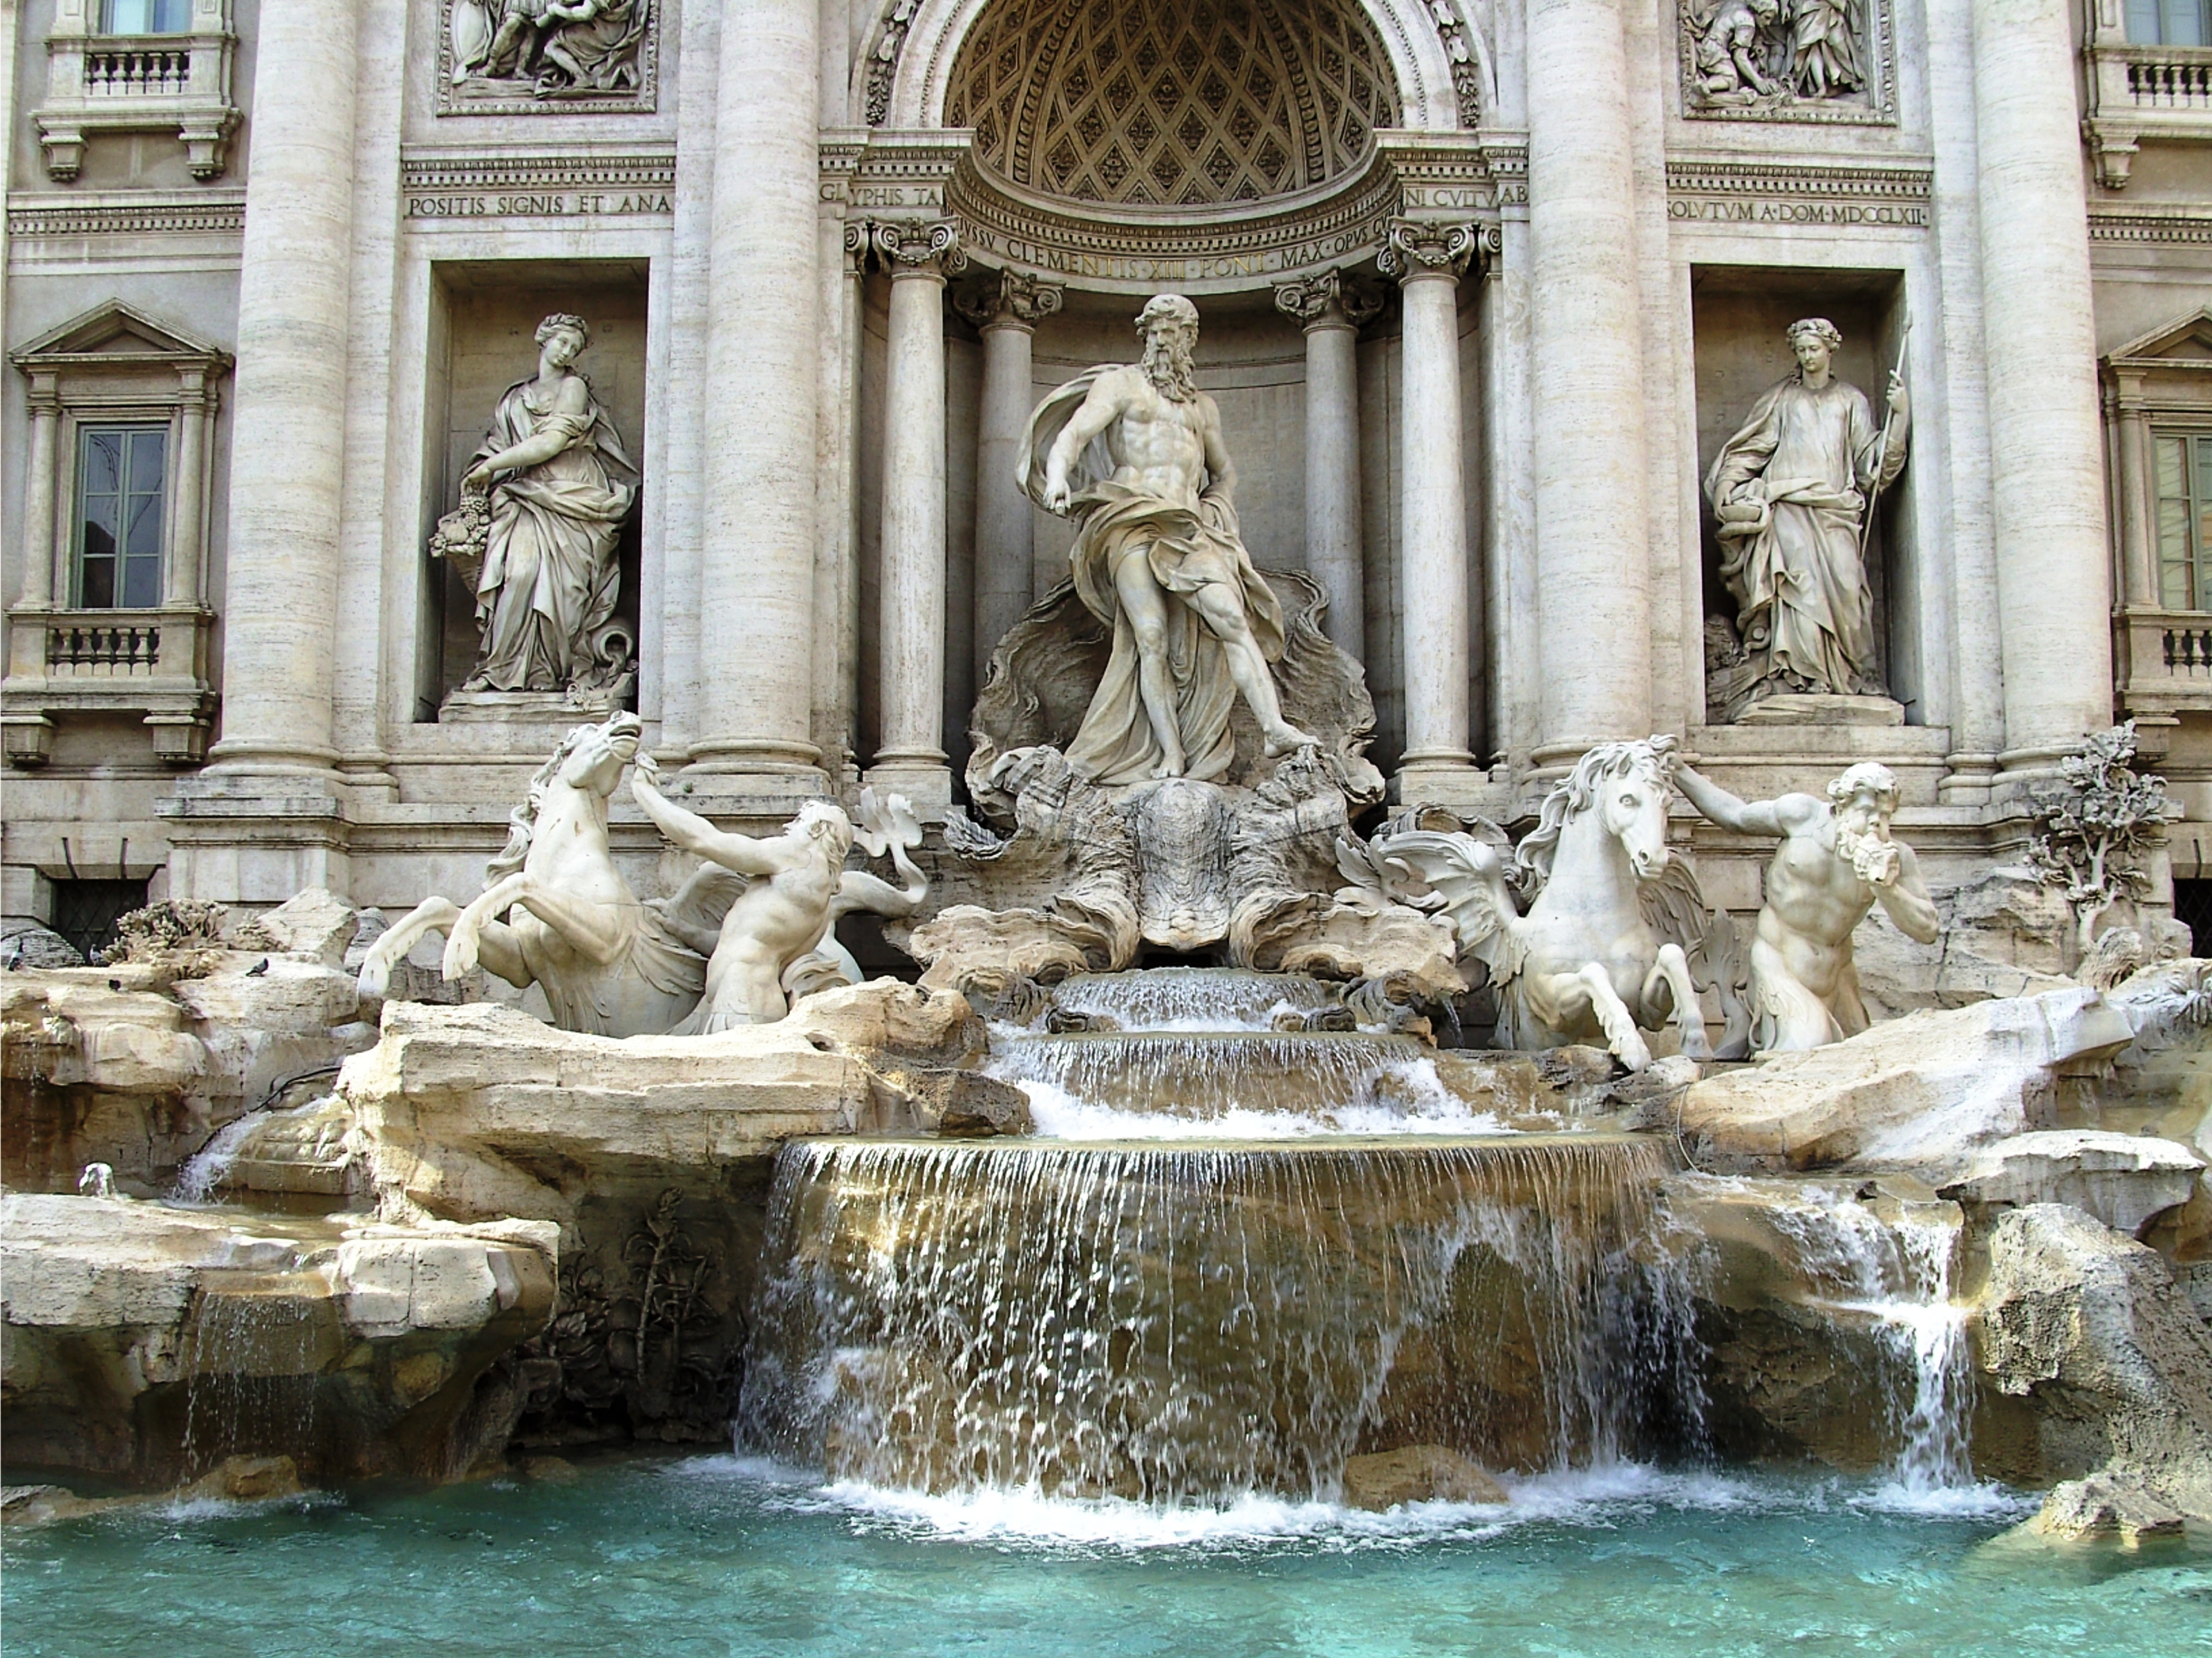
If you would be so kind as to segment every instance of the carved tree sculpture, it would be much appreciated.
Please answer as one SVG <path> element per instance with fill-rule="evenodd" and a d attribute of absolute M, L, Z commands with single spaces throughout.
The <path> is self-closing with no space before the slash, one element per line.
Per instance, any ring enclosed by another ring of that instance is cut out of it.
<path fill-rule="evenodd" d="M 2149 878 L 2143 862 L 2158 842 L 2171 806 L 2163 777 L 2135 772 L 2130 765 L 2137 748 L 2134 722 L 2130 721 L 2086 738 L 2081 748 L 2060 761 L 2062 785 L 2037 795 L 2029 857 L 2042 881 L 2063 892 L 2076 914 L 2081 946 L 2086 954 L 2092 946 L 2095 921 L 2112 905 L 2148 896 Z"/>

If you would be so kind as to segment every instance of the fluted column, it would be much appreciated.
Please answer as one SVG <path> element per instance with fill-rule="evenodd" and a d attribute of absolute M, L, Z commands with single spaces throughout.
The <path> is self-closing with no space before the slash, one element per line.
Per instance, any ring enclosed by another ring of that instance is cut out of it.
<path fill-rule="evenodd" d="M 17 609 L 46 609 L 54 604 L 55 528 L 58 470 L 57 444 L 59 411 L 57 377 L 50 372 L 33 375 L 30 391 L 31 426 L 27 467 L 22 543 L 23 576 Z"/>
<path fill-rule="evenodd" d="M 879 642 L 881 735 L 876 759 L 866 777 L 879 790 L 896 789 L 927 813 L 951 803 L 951 776 L 942 743 L 946 607 L 945 366 L 943 307 L 946 278 L 964 265 L 955 225 L 939 221 L 878 223 L 873 230 L 874 247 L 891 274 L 883 468 Z"/>
<path fill-rule="evenodd" d="M 817 543 L 817 362 L 820 295 L 817 246 L 819 8 L 813 0 L 751 0 L 724 9 L 716 84 L 717 118 L 709 240 L 708 385 L 688 389 L 707 401 L 699 595 L 700 735 L 692 745 L 691 767 L 709 790 L 775 795 L 824 790 L 820 753 L 811 739 L 814 583 Z"/>
<path fill-rule="evenodd" d="M 195 370 L 185 389 L 175 466 L 174 513 L 163 581 L 163 604 L 173 607 L 194 605 L 200 601 L 207 429 L 212 415 L 213 401 L 203 372 Z"/>
<path fill-rule="evenodd" d="M 1031 409 L 1032 342 L 1036 324 L 1062 307 L 1063 289 L 1021 272 L 990 273 L 982 285 L 955 293 L 955 305 L 981 331 L 983 350 L 975 527 L 975 594 L 971 643 L 974 685 L 980 690 L 986 681 L 991 653 L 1041 592 L 1032 594 L 1033 509 L 1015 476 L 1016 458 Z"/>
<path fill-rule="evenodd" d="M 1306 568 L 1327 598 L 1326 630 L 1332 641 L 1356 660 L 1364 660 L 1364 568 L 1360 481 L 1357 349 L 1358 330 L 1381 311 L 1380 297 L 1332 272 L 1276 286 L 1276 307 L 1303 323 L 1306 345 L 1305 410 Z"/>
<path fill-rule="evenodd" d="M 1401 802 L 1450 803 L 1464 795 L 1475 781 L 1469 738 L 1470 632 L 1456 289 L 1478 241 L 1474 226 L 1392 221 L 1379 263 L 1401 283 L 1403 298 L 1401 557 L 1406 741 L 1398 781 Z"/>
<path fill-rule="evenodd" d="M 1984 322 L 2005 715 L 2005 769 L 2036 770 L 2112 719 L 2111 569 L 2106 546 L 2088 245 L 2082 186 L 2073 52 L 2066 0 L 1972 0 L 1975 103 L 1978 145 Z"/>
<path fill-rule="evenodd" d="M 1620 0 L 1529 0 L 1527 29 L 1533 385 L 1539 614 L 1534 619 L 1543 655 L 1543 708 L 1535 757 L 1540 765 L 1568 759 L 1597 741 L 1649 734 L 1651 643 L 1644 378 L 1661 369 L 1645 362 L 1639 320 L 1631 101 Z"/>
<path fill-rule="evenodd" d="M 353 230 L 357 9 L 350 0 L 295 0 L 268 8 L 260 20 L 252 111 L 255 146 L 242 242 L 224 612 L 222 739 L 210 753 L 219 771 L 325 770 L 335 763 L 333 692 Z"/>

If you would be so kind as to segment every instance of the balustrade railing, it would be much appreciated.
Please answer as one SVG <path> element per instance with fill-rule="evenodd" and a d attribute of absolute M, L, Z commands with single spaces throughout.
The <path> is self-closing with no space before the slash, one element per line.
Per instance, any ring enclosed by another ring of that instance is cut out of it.
<path fill-rule="evenodd" d="M 2212 111 L 2212 55 L 2198 50 L 2187 56 L 2136 57 L 2135 53 L 2156 49 L 2132 48 L 2125 69 L 2130 99 L 2138 107 L 2154 109 Z"/>
<path fill-rule="evenodd" d="M 83 83 L 86 96 L 94 98 L 182 94 L 190 89 L 191 54 L 188 49 L 174 47 L 95 46 L 84 53 Z"/>
<path fill-rule="evenodd" d="M 2164 665 L 2168 671 L 2194 676 L 2201 673 L 2212 677 L 2212 627 L 2195 628 L 2165 629 L 2162 637 Z"/>
<path fill-rule="evenodd" d="M 158 661 L 161 643 L 161 628 L 144 625 L 52 625 L 47 636 L 46 660 L 50 674 L 57 670 L 73 674 L 153 674 Z"/>

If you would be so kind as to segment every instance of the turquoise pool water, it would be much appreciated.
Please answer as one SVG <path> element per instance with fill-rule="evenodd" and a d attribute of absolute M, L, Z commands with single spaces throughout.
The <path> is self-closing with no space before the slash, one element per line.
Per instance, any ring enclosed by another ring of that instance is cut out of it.
<path fill-rule="evenodd" d="M 8 1537 L 0 1594 L 9 1658 L 107 1654 L 155 1658 L 224 1655 L 623 1653 L 628 1658 L 791 1655 L 1256 1658 L 1261 1655 L 1480 1655 L 1481 1658 L 1865 1654 L 2161 1658 L 2212 1652 L 2212 1551 L 2066 1556 L 1983 1546 L 2027 1509 L 1998 1492 L 1916 1501 L 1868 1485 L 1764 1475 L 1671 1475 L 1634 1468 L 1519 1483 L 1510 1509 L 1434 1507 L 1376 1517 L 1267 1503 L 1197 1515 L 997 1497 L 939 1502 L 807 1485 L 754 1464 L 712 1457 L 599 1463 L 569 1485 L 496 1481 L 427 1492 L 369 1491 L 260 1508 L 144 1509 Z"/>

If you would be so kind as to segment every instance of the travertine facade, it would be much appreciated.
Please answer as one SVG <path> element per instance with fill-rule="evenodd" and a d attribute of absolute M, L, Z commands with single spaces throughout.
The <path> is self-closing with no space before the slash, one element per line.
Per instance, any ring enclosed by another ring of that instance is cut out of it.
<path fill-rule="evenodd" d="M 475 892 L 529 778 L 583 712 L 558 690 L 477 686 L 476 594 L 431 546 L 505 392 L 538 373 L 541 320 L 586 318 L 592 344 L 572 362 L 637 475 L 605 564 L 645 743 L 687 812 L 751 832 L 871 779 L 936 817 L 963 801 L 969 716 L 1000 638 L 1066 576 L 1073 525 L 1024 501 L 1012 472 L 1030 408 L 1089 365 L 1133 359 L 1137 310 L 1164 290 L 1198 306 L 1197 383 L 1218 402 L 1252 562 L 1316 583 L 1328 637 L 1364 664 L 1397 799 L 1520 820 L 1592 745 L 1671 732 L 1705 777 L 1746 801 L 1812 791 L 1861 761 L 1887 765 L 1931 889 L 2027 846 L 2030 793 L 2065 750 L 2124 716 L 2181 809 L 2153 899 L 2212 896 L 2212 46 L 2130 40 L 2117 0 L 593 0 L 554 16 L 468 0 L 191 0 L 177 35 L 112 37 L 100 0 L 24 0 L 0 49 L 7 131 L 0 472 L 7 632 L 3 908 L 51 920 L 100 880 L 254 907 L 316 884 L 397 912 L 437 892 Z M 1706 478 L 1793 363 L 1784 329 L 1815 316 L 1834 325 L 1833 375 L 1884 422 L 1892 368 L 1909 391 L 1910 463 L 1848 456 L 1827 479 L 1884 485 L 1857 534 L 1870 620 L 1848 685 L 1763 698 L 1717 694 L 1748 666 Z M 1769 847 L 1677 813 L 1711 898 L 1751 917 Z M 682 873 L 628 798 L 615 802 L 612 851 L 641 894 L 672 893 Z"/>

